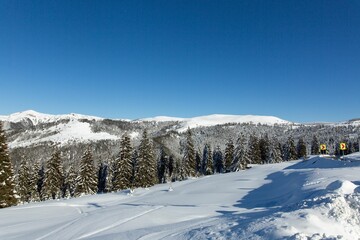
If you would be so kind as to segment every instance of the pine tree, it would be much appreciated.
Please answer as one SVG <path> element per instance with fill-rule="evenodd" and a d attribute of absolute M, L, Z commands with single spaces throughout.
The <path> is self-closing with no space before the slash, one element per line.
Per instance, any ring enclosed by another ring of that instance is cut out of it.
<path fill-rule="evenodd" d="M 297 157 L 296 147 L 295 146 L 294 139 L 290 136 L 287 141 L 285 147 L 285 156 L 286 156 L 285 158 L 287 161 L 299 159 Z"/>
<path fill-rule="evenodd" d="M 251 160 L 251 163 L 257 164 L 261 164 L 262 160 L 261 159 L 261 153 L 260 148 L 259 141 L 257 137 L 253 135 L 251 135 L 249 139 L 249 156 Z"/>
<path fill-rule="evenodd" d="M 249 150 L 247 150 L 247 146 L 245 136 L 241 134 L 237 140 L 235 149 L 234 150 L 234 156 L 233 161 L 231 166 L 231 170 L 234 171 L 239 171 L 247 168 L 247 164 L 252 162 L 251 161 L 249 155 Z"/>
<path fill-rule="evenodd" d="M 222 173 L 224 168 L 224 163 L 222 151 L 221 152 L 220 146 L 217 146 L 214 152 L 213 157 L 214 167 L 214 171 L 217 173 Z"/>
<path fill-rule="evenodd" d="M 297 148 L 297 158 L 299 159 L 305 157 L 306 157 L 307 153 L 306 149 L 306 145 L 303 139 L 304 138 L 300 138 L 298 141 Z"/>
<path fill-rule="evenodd" d="M 259 140 L 259 144 L 261 160 L 262 164 L 269 163 L 271 159 L 270 150 L 270 144 L 269 139 L 267 135 L 267 134 Z"/>
<path fill-rule="evenodd" d="M 192 137 L 192 133 L 189 127 L 186 133 L 186 144 L 184 154 L 184 158 L 183 158 L 185 174 L 186 177 L 190 177 L 195 176 L 196 167 L 195 152 L 194 145 Z"/>
<path fill-rule="evenodd" d="M 103 193 L 106 192 L 106 186 L 107 170 L 108 166 L 103 162 L 100 162 L 98 168 L 98 191 L 99 193 Z"/>
<path fill-rule="evenodd" d="M 60 154 L 60 150 L 56 150 L 50 159 L 47 161 L 46 166 L 44 182 L 43 189 L 43 195 L 44 199 L 53 199 L 60 198 L 62 195 L 62 191 L 64 182 L 63 171 Z"/>
<path fill-rule="evenodd" d="M 14 179 L 14 174 L 12 164 L 9 156 L 5 133 L 3 129 L 2 123 L 0 120 L 0 182 L 1 186 L 0 191 L 0 208 L 3 208 L 12 206 L 17 204 L 16 193 Z"/>
<path fill-rule="evenodd" d="M 225 155 L 225 159 L 224 164 L 225 172 L 230 172 L 231 165 L 234 159 L 234 145 L 232 140 L 230 138 L 226 144 Z"/>
<path fill-rule="evenodd" d="M 121 145 L 120 152 L 118 156 L 115 160 L 115 169 L 113 179 L 114 177 L 113 186 L 113 190 L 116 191 L 131 188 L 132 176 L 132 149 L 131 145 L 130 138 L 128 135 L 124 134 L 121 140 Z"/>
<path fill-rule="evenodd" d="M 76 185 L 78 184 L 77 179 L 77 171 L 74 165 L 70 165 L 70 166 L 66 174 L 66 182 L 67 194 L 69 197 L 73 197 L 76 195 L 76 191 L 78 186 Z"/>
<path fill-rule="evenodd" d="M 32 175 L 32 179 L 33 191 L 37 193 L 35 194 L 33 194 L 33 200 L 36 201 L 41 201 L 45 200 L 43 188 L 44 187 L 45 175 L 45 169 L 43 164 L 39 164 L 41 163 L 39 161 L 35 161 L 35 163 L 33 167 Z"/>
<path fill-rule="evenodd" d="M 18 175 L 18 191 L 17 191 L 20 197 L 20 201 L 23 203 L 27 202 L 28 203 L 30 202 L 32 198 L 31 193 L 32 195 L 32 182 L 30 170 L 27 162 L 24 157 L 23 157 L 20 164 L 20 167 Z"/>
<path fill-rule="evenodd" d="M 39 172 L 41 171 L 41 167 L 39 161 L 35 161 L 32 167 L 31 169 L 30 167 L 30 173 L 31 189 L 30 187 L 31 195 L 31 200 L 36 202 L 41 200 L 41 194 L 40 196 L 41 188 L 39 192 L 38 186 L 39 178 Z"/>
<path fill-rule="evenodd" d="M 196 165 L 196 175 L 198 176 L 202 174 L 202 166 L 201 159 L 199 151 L 196 151 L 195 159 Z"/>
<path fill-rule="evenodd" d="M 273 163 L 279 163 L 283 161 L 282 156 L 282 147 L 280 142 L 275 138 L 273 138 L 271 146 L 271 158 Z"/>
<path fill-rule="evenodd" d="M 75 193 L 76 197 L 84 194 L 95 194 L 97 191 L 97 186 L 96 175 L 93 158 L 90 149 L 87 149 L 82 158 L 79 171 L 79 175 L 76 181 L 77 183 L 77 187 Z"/>
<path fill-rule="evenodd" d="M 162 147 L 160 150 L 160 158 L 157 164 L 157 168 L 158 182 L 161 183 L 165 183 L 166 181 L 166 177 L 168 157 L 165 152 L 164 148 Z"/>
<path fill-rule="evenodd" d="M 319 154 L 319 142 L 316 136 L 314 134 L 313 139 L 311 145 L 311 155 L 315 155 Z"/>
<path fill-rule="evenodd" d="M 210 175 L 214 173 L 213 166 L 213 156 L 212 151 L 210 145 L 207 144 L 207 153 L 206 158 L 207 156 L 206 162 L 206 166 L 205 173 L 206 175 Z"/>
<path fill-rule="evenodd" d="M 137 186 L 144 187 L 146 188 L 152 186 L 156 183 L 156 161 L 154 156 L 153 147 L 146 130 L 144 130 L 140 144 L 137 162 L 137 172 L 135 177 L 135 181 Z"/>

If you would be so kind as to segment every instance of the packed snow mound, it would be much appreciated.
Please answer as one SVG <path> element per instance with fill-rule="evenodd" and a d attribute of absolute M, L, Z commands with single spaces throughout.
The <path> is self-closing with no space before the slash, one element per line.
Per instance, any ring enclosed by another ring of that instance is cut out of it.
<path fill-rule="evenodd" d="M 14 123 L 26 121 L 30 121 L 33 125 L 38 125 L 36 124 L 43 123 L 56 122 L 62 120 L 72 120 L 76 119 L 77 120 L 81 119 L 94 120 L 101 120 L 102 118 L 97 117 L 78 114 L 73 113 L 69 114 L 59 115 L 55 115 L 40 113 L 33 110 L 26 110 L 28 111 L 19 112 L 11 114 L 7 116 L 0 116 L 0 120 L 3 121 L 12 122 Z"/>
<path fill-rule="evenodd" d="M 356 188 L 357 188 L 357 185 L 349 181 L 345 180 L 336 180 L 327 186 L 326 190 L 327 190 L 330 192 L 332 192 L 340 194 L 349 194 L 353 193 Z"/>
<path fill-rule="evenodd" d="M 182 122 L 182 126 L 177 130 L 180 132 L 186 131 L 188 128 L 205 127 L 227 124 L 228 123 L 234 123 L 238 124 L 242 123 L 259 124 L 269 125 L 282 124 L 291 124 L 291 122 L 275 117 L 271 116 L 242 115 L 232 115 L 214 114 L 212 115 L 195 117 L 191 118 L 178 118 L 162 116 L 158 117 L 141 119 L 141 121 L 153 121 L 157 122 L 172 121 Z"/>

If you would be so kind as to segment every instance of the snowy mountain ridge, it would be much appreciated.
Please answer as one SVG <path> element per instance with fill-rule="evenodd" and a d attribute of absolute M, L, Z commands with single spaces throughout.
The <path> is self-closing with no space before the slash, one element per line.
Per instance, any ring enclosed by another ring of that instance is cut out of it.
<path fill-rule="evenodd" d="M 142 121 L 165 122 L 171 121 L 178 122 L 184 122 L 186 126 L 191 128 L 203 126 L 211 126 L 224 124 L 231 123 L 242 123 L 263 124 L 267 125 L 282 124 L 292 124 L 291 122 L 272 116 L 244 115 L 237 115 L 215 114 L 210 115 L 188 118 L 184 118 L 164 116 L 160 116 L 149 118 L 138 119 L 132 121 Z M 19 112 L 11 114 L 7 116 L 2 115 L 0 118 L 1 121 L 13 122 L 30 121 L 35 125 L 39 123 L 50 122 L 55 122 L 61 120 L 77 120 L 81 119 L 94 120 L 103 120 L 104 118 L 73 113 L 68 114 L 56 115 L 46 114 L 37 112 L 33 110 L 26 110 L 28 111 Z M 130 121 L 132 120 L 118 119 L 124 121 Z"/>

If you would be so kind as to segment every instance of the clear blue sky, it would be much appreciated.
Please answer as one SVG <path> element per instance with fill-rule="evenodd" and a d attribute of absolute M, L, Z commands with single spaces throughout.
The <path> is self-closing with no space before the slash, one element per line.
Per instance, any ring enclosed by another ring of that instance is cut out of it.
<path fill-rule="evenodd" d="M 0 115 L 31 109 L 41 112 L 54 114 L 74 112 L 112 118 L 137 118 L 164 115 L 187 117 L 216 113 L 270 115 L 297 122 L 326 121 L 338 121 L 360 117 L 360 1 L 316 0 L 305 1 L 291 0 L 277 1 L 207 0 L 119 1 L 106 1 L 0 0 Z"/>

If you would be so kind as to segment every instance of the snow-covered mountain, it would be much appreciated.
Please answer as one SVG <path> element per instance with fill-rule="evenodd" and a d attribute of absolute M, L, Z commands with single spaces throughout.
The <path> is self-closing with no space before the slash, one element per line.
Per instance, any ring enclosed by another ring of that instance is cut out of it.
<path fill-rule="evenodd" d="M 5 129 L 12 131 L 12 126 L 22 126 L 27 134 L 21 132 L 18 136 L 11 141 L 9 145 L 12 148 L 28 146 L 43 142 L 51 142 L 63 145 L 73 141 L 82 142 L 105 140 L 118 140 L 122 135 L 106 131 L 101 131 L 94 129 L 94 125 L 100 125 L 105 119 L 98 117 L 76 114 L 53 115 L 41 113 L 31 110 L 26 111 L 15 113 L 8 116 L 0 116 L 0 120 L 5 122 Z M 239 124 L 243 123 L 268 125 L 271 126 L 277 124 L 288 125 L 292 123 L 275 117 L 267 116 L 239 115 L 223 115 L 215 114 L 213 115 L 190 118 L 184 118 L 162 117 L 146 118 L 132 121 L 126 120 L 111 120 L 114 121 L 127 122 L 134 125 L 144 122 L 161 123 L 164 125 L 172 125 L 171 129 L 181 133 L 185 131 L 189 128 L 207 127 L 232 123 L 233 124 Z M 139 136 L 139 132 L 131 131 L 129 136 Z M 33 137 L 29 138 L 29 131 L 31 131 Z"/>
<path fill-rule="evenodd" d="M 184 133 L 188 128 L 192 128 L 195 148 L 200 154 L 206 143 L 213 148 L 219 147 L 223 151 L 226 143 L 230 138 L 235 142 L 241 134 L 248 139 L 251 134 L 260 137 L 266 135 L 270 138 L 277 138 L 282 145 L 291 135 L 295 141 L 302 137 L 309 148 L 314 134 L 316 134 L 321 142 L 329 143 L 329 151 L 334 151 L 335 143 L 350 136 L 360 136 L 360 126 L 358 119 L 340 123 L 326 124 L 322 123 L 314 124 L 305 124 L 293 123 L 276 117 L 268 116 L 240 115 L 222 115 L 218 114 L 189 118 L 158 117 L 135 120 L 107 119 L 77 114 L 51 115 L 28 110 L 23 112 L 15 113 L 8 116 L 0 116 L 0 121 L 4 122 L 10 153 L 15 162 L 19 163 L 24 156 L 31 160 L 38 159 L 44 160 L 49 158 L 53 152 L 55 147 L 61 148 L 67 161 L 79 161 L 85 149 L 91 147 L 98 162 L 106 161 L 116 155 L 119 150 L 119 141 L 124 132 L 130 136 L 134 147 L 138 145 L 142 133 L 146 128 L 153 140 L 157 150 L 164 146 L 168 154 L 178 159 L 182 159 L 182 150 L 185 137 Z"/>
<path fill-rule="evenodd" d="M 140 119 L 143 121 L 152 121 L 159 122 L 174 121 L 181 122 L 182 127 L 177 130 L 182 132 L 189 128 L 204 127 L 227 124 L 228 123 L 233 123 L 240 124 L 244 123 L 257 124 L 269 125 L 282 124 L 293 124 L 290 122 L 276 117 L 270 116 L 243 115 L 232 115 L 216 114 L 211 115 L 195 117 L 191 118 L 177 118 L 161 116 L 160 117 L 148 118 Z"/>
<path fill-rule="evenodd" d="M 170 184 L 160 184 L 147 189 L 136 189 L 132 195 L 128 190 L 115 193 L 94 195 L 71 199 L 57 200 L 27 204 L 15 207 L 0 209 L 0 239 L 24 240 L 29 239 L 59 239 L 63 240 L 86 239 L 100 240 L 121 239 L 234 239 L 255 239 L 259 240 L 276 239 L 336 239 L 351 240 L 360 238 L 360 180 L 359 176 L 360 166 L 360 153 L 347 156 L 347 160 L 341 161 L 314 156 L 307 161 L 295 161 L 273 164 L 254 166 L 249 170 L 203 177 L 172 183 L 173 191 L 168 191 Z"/>

